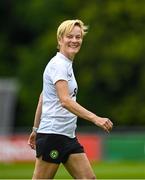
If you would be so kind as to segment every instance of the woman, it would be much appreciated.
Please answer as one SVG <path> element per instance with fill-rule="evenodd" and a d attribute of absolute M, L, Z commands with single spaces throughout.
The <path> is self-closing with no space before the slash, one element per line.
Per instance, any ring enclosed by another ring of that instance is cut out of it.
<path fill-rule="evenodd" d="M 78 20 L 66 20 L 59 25 L 57 32 L 57 36 L 58 46 L 59 52 L 50 60 L 45 69 L 43 76 L 43 90 L 40 96 L 35 116 L 34 125 L 32 132 L 30 135 L 28 142 L 32 149 L 35 149 L 35 138 L 36 140 L 36 160 L 34 172 L 33 179 L 53 179 L 60 164 L 63 163 L 65 167 L 73 178 L 80 179 L 96 179 L 95 175 L 91 167 L 88 159 L 81 144 L 78 141 L 75 135 L 77 116 L 89 121 L 102 128 L 108 132 L 112 129 L 113 124 L 108 118 L 104 118 L 100 117 L 89 111 L 76 102 L 76 96 L 78 87 L 75 79 L 72 66 L 75 55 L 78 53 L 82 44 L 83 38 L 86 33 L 87 28 L 82 21 Z"/>

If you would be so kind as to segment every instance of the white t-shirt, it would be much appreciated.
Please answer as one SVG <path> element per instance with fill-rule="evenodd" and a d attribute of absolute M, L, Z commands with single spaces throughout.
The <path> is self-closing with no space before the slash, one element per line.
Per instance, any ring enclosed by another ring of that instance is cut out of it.
<path fill-rule="evenodd" d="M 50 60 L 45 69 L 43 76 L 43 99 L 42 112 L 40 124 L 38 129 L 38 133 L 47 133 L 60 134 L 65 135 L 71 138 L 75 138 L 75 133 L 77 118 L 77 116 L 67 110 L 67 109 L 63 108 L 61 104 L 56 91 L 55 84 L 58 80 L 65 80 L 68 82 L 69 94 L 71 98 L 75 101 L 76 101 L 76 97 L 77 91 L 78 90 L 77 83 L 75 79 L 72 67 L 72 61 L 59 52 L 57 52 L 56 56 L 55 56 Z"/>

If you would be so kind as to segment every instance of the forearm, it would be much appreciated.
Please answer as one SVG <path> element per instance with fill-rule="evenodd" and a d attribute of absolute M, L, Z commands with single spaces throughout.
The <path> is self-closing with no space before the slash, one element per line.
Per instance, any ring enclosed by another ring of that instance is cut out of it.
<path fill-rule="evenodd" d="M 42 94 L 41 92 L 38 103 L 35 114 L 34 122 L 33 127 L 34 127 L 38 128 L 40 123 L 41 116 L 42 110 Z"/>
<path fill-rule="evenodd" d="M 67 109 L 71 112 L 79 117 L 94 123 L 96 123 L 96 119 L 99 119 L 99 116 L 97 116 L 93 113 L 90 111 L 86 109 L 78 103 L 77 102 L 72 100 L 71 98 L 68 98 L 64 101 L 66 102 L 62 102 L 62 106 Z"/>
<path fill-rule="evenodd" d="M 108 118 L 103 118 L 98 116 L 90 111 L 86 109 L 82 106 L 76 102 L 74 101 L 70 98 L 66 98 L 64 102 L 62 102 L 62 106 L 67 109 L 71 112 L 79 117 L 89 121 L 102 128 L 109 133 L 109 132 L 112 128 L 113 124 Z"/>

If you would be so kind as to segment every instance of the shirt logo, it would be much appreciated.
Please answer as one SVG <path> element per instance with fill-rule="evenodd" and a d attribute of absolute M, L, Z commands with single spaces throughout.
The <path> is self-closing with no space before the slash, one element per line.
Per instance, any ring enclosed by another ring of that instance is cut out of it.
<path fill-rule="evenodd" d="M 59 154 L 60 153 L 56 150 L 52 150 L 50 153 L 50 157 L 53 159 L 57 159 Z"/>
<path fill-rule="evenodd" d="M 69 76 L 68 77 L 72 78 L 70 77 L 72 77 L 72 73 L 67 75 Z"/>

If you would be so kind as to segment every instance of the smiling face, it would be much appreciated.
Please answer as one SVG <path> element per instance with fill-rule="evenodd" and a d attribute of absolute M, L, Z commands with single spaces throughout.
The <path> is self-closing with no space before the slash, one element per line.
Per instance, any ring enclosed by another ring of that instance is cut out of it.
<path fill-rule="evenodd" d="M 73 60 L 74 57 L 79 51 L 82 43 L 83 37 L 81 28 L 77 25 L 75 25 L 70 32 L 66 33 L 61 37 L 58 40 L 59 47 L 59 51 L 63 54 L 68 58 L 72 60 Z"/>

